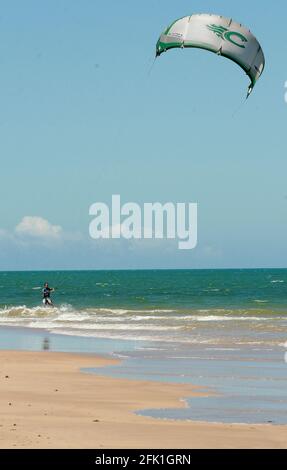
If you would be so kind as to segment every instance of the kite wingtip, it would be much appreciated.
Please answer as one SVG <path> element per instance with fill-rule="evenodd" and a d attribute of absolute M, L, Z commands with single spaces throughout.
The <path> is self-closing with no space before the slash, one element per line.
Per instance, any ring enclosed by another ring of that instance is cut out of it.
<path fill-rule="evenodd" d="M 246 99 L 247 100 L 251 94 L 253 90 L 254 86 L 255 85 L 251 84 L 248 89 Z"/>

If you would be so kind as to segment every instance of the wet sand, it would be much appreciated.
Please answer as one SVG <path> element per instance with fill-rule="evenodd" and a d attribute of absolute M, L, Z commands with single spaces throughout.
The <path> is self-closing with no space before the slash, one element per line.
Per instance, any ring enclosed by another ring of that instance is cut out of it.
<path fill-rule="evenodd" d="M 184 397 L 201 395 L 204 391 L 192 386 L 142 381 L 125 380 L 81 373 L 80 368 L 98 367 L 116 364 L 115 360 L 85 355 L 48 352 L 0 351 L 0 448 L 153 448 L 287 448 L 287 426 L 257 425 L 236 425 L 160 420 L 135 415 L 134 411 L 147 408 L 185 407 Z"/>

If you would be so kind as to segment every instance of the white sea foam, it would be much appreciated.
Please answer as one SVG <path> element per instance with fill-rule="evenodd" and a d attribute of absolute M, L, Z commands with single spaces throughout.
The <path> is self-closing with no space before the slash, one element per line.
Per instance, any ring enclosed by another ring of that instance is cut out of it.
<path fill-rule="evenodd" d="M 0 309 L 0 321 L 10 320 L 14 318 L 21 320 L 29 318 L 33 318 L 37 319 L 48 318 L 54 321 L 73 322 L 88 322 L 86 324 L 103 322 L 112 324 L 117 323 L 114 327 L 119 328 L 118 323 L 122 323 L 125 327 L 133 328 L 132 324 L 149 322 L 152 326 L 164 321 L 166 329 L 166 322 L 181 322 L 185 325 L 194 322 L 220 322 L 243 321 L 269 321 L 273 319 L 271 316 L 257 316 L 252 313 L 244 312 L 244 315 L 231 315 L 229 311 L 219 310 L 215 310 L 213 315 L 211 310 L 197 310 L 198 314 L 187 314 L 177 313 L 173 310 L 136 310 L 97 308 L 90 308 L 82 310 L 74 309 L 70 304 L 63 304 L 59 307 L 49 307 L 39 306 L 31 308 L 24 305 L 19 306 L 7 307 Z M 149 314 L 152 312 L 159 312 L 159 315 Z M 218 315 L 216 312 L 225 314 Z"/>
<path fill-rule="evenodd" d="M 269 321 L 273 329 L 274 325 L 283 328 L 280 320 L 286 321 L 287 317 L 282 313 L 273 315 L 260 308 L 248 310 L 206 309 L 189 310 L 161 309 L 151 309 L 97 308 L 98 307 L 78 309 L 67 303 L 50 309 L 43 306 L 29 307 L 24 305 L 0 308 L 0 325 L 17 326 L 46 329 L 52 332 L 73 335 L 107 338 L 152 341 L 176 342 L 194 344 L 210 344 L 226 347 L 227 336 L 221 336 L 218 332 L 233 328 L 239 329 L 238 323 L 242 323 L 242 328 L 252 329 L 264 322 L 269 329 Z M 235 334 L 231 345 L 238 344 L 242 339 L 242 344 L 263 344 L 254 341 L 248 336 L 243 339 L 239 331 L 239 335 Z"/>
<path fill-rule="evenodd" d="M 165 348 L 153 347 L 155 348 L 151 347 L 137 347 L 136 346 L 135 351 L 166 351 L 166 349 Z"/>
<path fill-rule="evenodd" d="M 200 322 L 209 322 L 230 321 L 270 321 L 270 318 L 259 317 L 251 316 L 247 316 L 243 317 L 235 316 L 231 317 L 231 316 L 213 316 L 209 315 L 211 316 L 191 316 L 187 318 Z"/>

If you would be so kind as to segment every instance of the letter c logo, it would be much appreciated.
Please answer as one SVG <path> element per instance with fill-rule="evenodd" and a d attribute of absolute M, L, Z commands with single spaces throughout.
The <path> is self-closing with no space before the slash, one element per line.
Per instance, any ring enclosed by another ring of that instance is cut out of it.
<path fill-rule="evenodd" d="M 234 37 L 239 38 L 241 41 L 246 43 L 247 41 L 247 40 L 241 33 L 237 32 L 229 31 L 230 32 L 226 32 L 224 35 L 227 40 L 233 44 L 241 48 L 245 48 L 245 46 L 246 45 L 240 44 L 233 39 L 231 38 Z"/>

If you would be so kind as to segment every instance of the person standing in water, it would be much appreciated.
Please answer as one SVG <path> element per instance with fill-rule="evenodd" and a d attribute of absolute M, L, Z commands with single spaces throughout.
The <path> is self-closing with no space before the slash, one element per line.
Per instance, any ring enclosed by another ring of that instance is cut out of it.
<path fill-rule="evenodd" d="M 54 288 L 50 288 L 47 282 L 46 284 L 45 282 L 44 287 L 42 290 L 43 296 L 43 303 L 45 306 L 50 305 L 48 306 L 53 306 L 53 303 L 50 297 L 51 292 L 55 291 L 54 290 Z"/>

